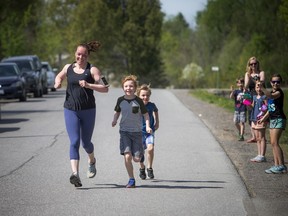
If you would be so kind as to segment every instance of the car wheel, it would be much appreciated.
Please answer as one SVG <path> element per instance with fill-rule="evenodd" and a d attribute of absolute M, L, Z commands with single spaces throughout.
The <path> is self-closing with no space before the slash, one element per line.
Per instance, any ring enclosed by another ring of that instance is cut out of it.
<path fill-rule="evenodd" d="M 27 97 L 26 90 L 24 89 L 20 98 L 19 99 L 20 103 L 21 102 L 27 101 Z"/>
<path fill-rule="evenodd" d="M 34 92 L 34 96 L 35 98 L 42 97 L 43 93 L 42 94 L 42 89 L 41 88 L 37 88 Z"/>
<path fill-rule="evenodd" d="M 48 88 L 46 86 L 43 90 L 43 94 L 48 94 Z"/>

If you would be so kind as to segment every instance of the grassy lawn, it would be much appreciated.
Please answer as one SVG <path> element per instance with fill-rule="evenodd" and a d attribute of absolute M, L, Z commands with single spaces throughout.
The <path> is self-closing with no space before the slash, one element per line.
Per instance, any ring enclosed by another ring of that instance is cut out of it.
<path fill-rule="evenodd" d="M 191 94 L 199 99 L 200 99 L 209 103 L 214 104 L 227 110 L 231 112 L 231 115 L 233 115 L 234 109 L 234 100 L 231 99 L 227 97 L 219 96 L 216 95 L 208 92 L 209 91 L 203 90 L 191 90 Z M 281 137 L 280 139 L 280 143 L 282 148 L 284 152 L 286 157 L 284 158 L 287 158 L 288 154 L 288 126 L 287 124 L 287 129 L 283 132 Z M 284 100 L 284 109 L 286 116 L 287 118 L 288 116 L 288 101 L 286 100 Z M 285 98 L 287 98 L 288 92 L 288 90 L 284 90 Z"/>

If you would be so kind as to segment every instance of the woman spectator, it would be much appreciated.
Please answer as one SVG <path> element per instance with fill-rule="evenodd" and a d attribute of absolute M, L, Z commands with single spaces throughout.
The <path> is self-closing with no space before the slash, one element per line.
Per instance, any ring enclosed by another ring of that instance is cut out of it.
<path fill-rule="evenodd" d="M 246 68 L 245 78 L 244 83 L 244 87 L 246 91 L 250 92 L 252 99 L 254 94 L 256 94 L 255 89 L 256 81 L 260 81 L 265 87 L 265 73 L 264 71 L 260 69 L 260 64 L 256 57 L 252 56 L 254 57 L 250 57 L 247 63 Z M 256 137 L 251 126 L 251 122 L 250 118 L 251 114 L 251 110 L 248 110 L 248 116 L 251 134 L 252 135 L 251 139 L 248 140 L 247 143 L 252 143 L 256 142 Z"/>

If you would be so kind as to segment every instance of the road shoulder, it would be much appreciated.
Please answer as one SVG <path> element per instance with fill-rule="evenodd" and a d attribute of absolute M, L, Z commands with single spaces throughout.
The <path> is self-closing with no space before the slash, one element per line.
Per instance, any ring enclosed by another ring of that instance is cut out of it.
<path fill-rule="evenodd" d="M 277 175 L 271 174 L 267 174 L 263 171 L 272 165 L 273 156 L 271 146 L 269 143 L 267 146 L 267 162 L 263 163 L 256 163 L 250 162 L 251 158 L 255 157 L 257 150 L 256 144 L 247 144 L 245 141 L 240 143 L 237 139 L 236 129 L 233 122 L 233 114 L 215 105 L 204 102 L 196 98 L 189 94 L 189 90 L 178 90 L 174 89 L 170 91 L 189 109 L 202 120 L 204 124 L 208 127 L 230 159 L 235 168 L 241 177 L 256 208 L 257 214 L 262 215 L 287 215 L 288 209 L 287 202 L 288 204 L 288 175 L 286 174 Z M 249 128 L 247 124 L 245 136 L 245 140 L 249 139 Z"/>

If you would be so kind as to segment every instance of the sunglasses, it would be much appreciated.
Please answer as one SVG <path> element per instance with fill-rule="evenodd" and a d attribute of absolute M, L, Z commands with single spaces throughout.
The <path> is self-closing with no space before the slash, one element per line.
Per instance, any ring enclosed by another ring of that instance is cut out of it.
<path fill-rule="evenodd" d="M 272 79 L 271 83 L 274 84 L 280 84 L 282 82 L 278 80 L 274 81 Z"/>
<path fill-rule="evenodd" d="M 256 67 L 257 63 L 250 63 L 250 67 L 251 66 L 255 65 Z"/>

